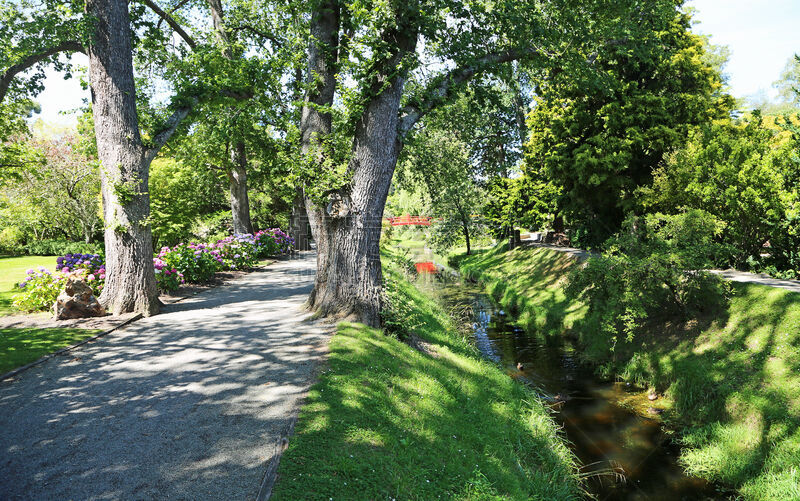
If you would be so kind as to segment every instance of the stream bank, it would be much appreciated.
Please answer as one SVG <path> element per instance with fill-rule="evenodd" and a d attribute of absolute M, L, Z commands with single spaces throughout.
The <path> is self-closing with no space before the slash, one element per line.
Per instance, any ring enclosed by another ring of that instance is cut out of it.
<path fill-rule="evenodd" d="M 587 306 L 569 300 L 564 293 L 565 278 L 576 261 L 561 252 L 539 248 L 519 248 L 509 252 L 499 247 L 454 259 L 464 275 L 479 281 L 484 289 L 507 311 L 512 312 L 517 326 L 526 337 L 571 341 L 573 358 L 590 363 L 605 379 L 630 381 L 657 391 L 664 413 L 657 417 L 666 421 L 675 432 L 672 440 L 680 445 L 678 463 L 689 475 L 701 477 L 727 490 L 734 489 L 741 498 L 756 500 L 800 500 L 800 315 L 800 294 L 756 284 L 733 283 L 730 304 L 717 315 L 680 325 L 652 321 L 630 341 L 619 342 L 614 352 L 608 352 L 607 341 L 582 322 Z"/>
<path fill-rule="evenodd" d="M 581 499 L 574 459 L 549 412 L 527 387 L 507 377 L 496 365 L 484 359 L 454 327 L 445 309 L 408 282 L 397 263 L 384 256 L 383 263 L 387 290 L 396 309 L 387 325 L 400 325 L 427 345 L 426 351 L 413 348 L 398 331 L 394 336 L 359 324 L 341 324 L 331 340 L 329 360 L 309 394 L 278 470 L 279 480 L 272 495 L 275 500 L 319 499 L 505 499 L 516 500 L 541 499 L 565 501 Z"/>

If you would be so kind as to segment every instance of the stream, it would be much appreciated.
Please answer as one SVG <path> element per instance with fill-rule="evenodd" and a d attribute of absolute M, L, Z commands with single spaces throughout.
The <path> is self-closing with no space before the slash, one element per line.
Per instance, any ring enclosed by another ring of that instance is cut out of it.
<path fill-rule="evenodd" d="M 700 500 L 724 498 L 713 486 L 704 480 L 686 475 L 678 464 L 679 447 L 671 441 L 657 418 L 657 404 L 649 401 L 645 390 L 622 383 L 601 380 L 590 369 L 578 363 L 570 342 L 560 337 L 547 338 L 528 334 L 514 325 L 512 318 L 500 309 L 479 285 L 465 283 L 448 270 L 439 277 L 425 273 L 420 274 L 417 281 L 419 287 L 438 297 L 449 307 L 469 312 L 473 341 L 483 355 L 505 369 L 508 374 L 533 388 L 551 408 L 580 464 L 586 490 L 600 500 Z M 417 259 L 426 258 L 422 251 Z"/>

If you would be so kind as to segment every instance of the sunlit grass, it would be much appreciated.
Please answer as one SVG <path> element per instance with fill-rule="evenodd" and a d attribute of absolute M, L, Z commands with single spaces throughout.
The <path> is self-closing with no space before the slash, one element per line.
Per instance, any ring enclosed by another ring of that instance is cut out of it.
<path fill-rule="evenodd" d="M 678 430 L 684 446 L 681 462 L 689 472 L 737 488 L 746 499 L 800 499 L 800 294 L 755 284 L 733 283 L 733 296 L 727 308 L 713 317 L 697 319 L 687 325 L 654 323 L 628 343 L 619 343 L 613 353 L 604 348 L 608 344 L 594 332 L 580 325 L 585 306 L 568 301 L 563 292 L 563 279 L 575 261 L 561 253 L 543 248 L 516 249 L 510 252 L 497 248 L 475 256 L 457 258 L 462 270 L 482 280 L 504 307 L 517 311 L 522 325 L 530 331 L 572 334 L 582 342 L 582 356 L 609 375 L 616 375 L 663 392 L 668 400 L 666 420 Z"/>
<path fill-rule="evenodd" d="M 52 271 L 55 266 L 56 256 L 23 256 L 21 257 L 6 257 L 0 258 L 0 316 L 8 315 L 14 312 L 12 306 L 13 296 L 18 292 L 14 290 L 14 286 L 25 278 L 28 269 L 36 269 L 41 265 Z"/>
<path fill-rule="evenodd" d="M 299 418 L 297 432 L 281 462 L 278 482 L 273 495 L 276 500 L 315 499 L 578 499 L 573 458 L 558 435 L 553 420 L 535 396 L 496 367 L 481 358 L 467 340 L 458 334 L 441 308 L 406 281 L 393 269 L 386 269 L 387 276 L 399 282 L 403 298 L 414 306 L 409 325 L 419 325 L 414 334 L 434 345 L 438 357 L 420 353 L 394 337 L 358 324 L 341 324 L 331 343 L 329 365 L 311 391 Z"/>
<path fill-rule="evenodd" d="M 36 360 L 45 355 L 102 332 L 98 330 L 63 328 L 10 328 L 8 329 L 0 329 L 0 373 L 4 373 Z"/>

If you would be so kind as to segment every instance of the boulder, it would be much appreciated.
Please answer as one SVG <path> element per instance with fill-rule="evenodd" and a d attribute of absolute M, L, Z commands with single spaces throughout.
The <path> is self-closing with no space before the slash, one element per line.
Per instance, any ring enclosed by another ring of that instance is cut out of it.
<path fill-rule="evenodd" d="M 64 289 L 58 297 L 54 307 L 54 319 L 59 320 L 104 316 L 106 313 L 104 309 L 93 295 L 93 291 L 85 281 L 75 278 L 69 278 Z"/>

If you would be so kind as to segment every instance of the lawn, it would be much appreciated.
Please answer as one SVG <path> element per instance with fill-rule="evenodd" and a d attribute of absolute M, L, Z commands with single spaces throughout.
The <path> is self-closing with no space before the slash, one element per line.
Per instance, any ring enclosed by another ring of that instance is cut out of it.
<path fill-rule="evenodd" d="M 446 313 L 405 279 L 394 266 L 385 264 L 385 278 L 404 308 L 405 326 L 434 347 L 434 356 L 417 350 L 393 336 L 358 324 L 341 324 L 331 342 L 328 366 L 310 392 L 299 419 L 296 433 L 280 463 L 279 479 L 272 496 L 276 500 L 313 499 L 579 499 L 579 490 L 573 460 L 545 406 L 528 390 L 482 357 L 453 327 Z"/>
<path fill-rule="evenodd" d="M 34 328 L 13 328 L 9 329 L 0 329 L 0 373 L 4 373 L 38 359 L 43 356 L 97 334 L 102 331 L 85 329 L 51 328 L 42 329 Z"/>
<path fill-rule="evenodd" d="M 516 311 L 526 330 L 573 335 L 581 341 L 583 355 L 605 373 L 652 387 L 665 394 L 670 409 L 664 417 L 677 431 L 684 445 L 681 461 L 688 472 L 734 487 L 748 500 L 800 499 L 800 294 L 760 285 L 733 283 L 733 295 L 727 308 L 714 316 L 680 325 L 652 322 L 629 343 L 619 343 L 614 352 L 596 350 L 593 346 L 607 346 L 593 330 L 580 328 L 585 306 L 570 302 L 563 293 L 564 278 L 576 261 L 560 252 L 539 248 L 516 249 L 509 252 L 499 247 L 474 256 L 455 259 L 462 270 L 482 280 L 490 292 L 510 311 Z"/>
<path fill-rule="evenodd" d="M 23 256 L 21 257 L 6 257 L 0 258 L 0 316 L 8 315 L 14 312 L 12 305 L 12 298 L 15 293 L 14 286 L 25 278 L 28 269 L 36 269 L 41 265 L 52 271 L 55 267 L 56 261 L 56 256 Z"/>

